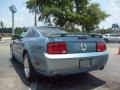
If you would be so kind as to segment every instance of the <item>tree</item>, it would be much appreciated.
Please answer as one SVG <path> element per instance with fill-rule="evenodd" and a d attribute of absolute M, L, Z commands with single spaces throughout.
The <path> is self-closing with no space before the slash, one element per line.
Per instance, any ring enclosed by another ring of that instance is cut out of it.
<path fill-rule="evenodd" d="M 0 24 L 1 28 L 4 28 L 4 24 L 1 20 Z"/>
<path fill-rule="evenodd" d="M 57 26 L 62 27 L 70 27 L 68 28 L 72 29 L 74 28 L 76 24 L 81 26 L 84 32 L 85 31 L 90 32 L 92 30 L 103 20 L 107 17 L 109 16 L 103 11 L 99 8 L 99 4 L 94 4 L 93 2 L 91 5 L 89 0 L 36 0 L 36 6 L 35 5 L 35 0 L 28 0 L 26 3 L 26 7 L 31 11 L 29 12 L 34 12 L 35 8 L 35 7 L 37 8 L 39 17 L 39 20 L 43 21 L 49 24 L 53 23 Z"/>
<path fill-rule="evenodd" d="M 91 4 L 87 7 L 86 12 L 88 14 L 84 15 L 82 25 L 83 30 L 86 30 L 87 32 L 91 32 L 89 31 L 96 29 L 94 28 L 98 27 L 99 23 L 107 17 L 110 15 L 107 14 L 99 8 L 99 4 L 95 3 Z"/>
<path fill-rule="evenodd" d="M 27 29 L 25 27 L 21 28 L 22 27 L 16 27 L 15 30 L 15 34 L 18 34 L 19 35 Z"/>
<path fill-rule="evenodd" d="M 2 29 L 1 32 L 3 33 L 4 24 L 1 20 L 0 25 Z"/>

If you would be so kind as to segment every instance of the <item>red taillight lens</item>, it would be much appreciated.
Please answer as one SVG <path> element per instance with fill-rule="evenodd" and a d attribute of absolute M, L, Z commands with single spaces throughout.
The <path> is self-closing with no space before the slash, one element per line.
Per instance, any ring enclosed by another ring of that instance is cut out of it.
<path fill-rule="evenodd" d="M 62 42 L 50 42 L 49 44 L 48 42 L 47 48 L 47 52 L 50 54 L 66 54 L 67 52 L 67 48 L 66 43 Z"/>
<path fill-rule="evenodd" d="M 96 48 L 98 52 L 102 52 L 106 50 L 106 46 L 104 42 L 97 42 Z"/>

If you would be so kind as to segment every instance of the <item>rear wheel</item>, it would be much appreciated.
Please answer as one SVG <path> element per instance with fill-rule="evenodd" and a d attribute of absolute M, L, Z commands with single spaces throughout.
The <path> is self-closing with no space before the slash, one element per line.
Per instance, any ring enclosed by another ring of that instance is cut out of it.
<path fill-rule="evenodd" d="M 27 53 L 24 55 L 24 73 L 27 80 L 32 81 L 33 81 L 36 75 L 36 73 L 30 61 L 30 59 Z"/>
<path fill-rule="evenodd" d="M 104 66 L 99 69 L 101 70 L 105 69 L 104 68 Z"/>
<path fill-rule="evenodd" d="M 89 72 L 83 72 L 82 75 L 88 75 Z"/>

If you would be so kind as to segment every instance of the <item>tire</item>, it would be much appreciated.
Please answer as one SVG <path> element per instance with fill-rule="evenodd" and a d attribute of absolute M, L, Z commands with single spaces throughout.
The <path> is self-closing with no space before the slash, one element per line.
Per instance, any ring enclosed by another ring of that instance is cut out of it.
<path fill-rule="evenodd" d="M 108 43 L 108 39 L 105 38 L 104 40 L 107 44 Z"/>
<path fill-rule="evenodd" d="M 105 69 L 104 68 L 104 66 L 99 69 L 101 70 Z"/>
<path fill-rule="evenodd" d="M 16 60 L 14 56 L 12 48 L 10 46 L 10 60 Z"/>
<path fill-rule="evenodd" d="M 82 75 L 88 75 L 89 72 L 83 72 Z"/>
<path fill-rule="evenodd" d="M 35 70 L 32 65 L 28 54 L 26 53 L 24 56 L 24 64 L 23 62 L 24 66 L 24 72 L 25 78 L 29 81 L 33 81 L 35 78 L 37 74 L 36 74 Z"/>

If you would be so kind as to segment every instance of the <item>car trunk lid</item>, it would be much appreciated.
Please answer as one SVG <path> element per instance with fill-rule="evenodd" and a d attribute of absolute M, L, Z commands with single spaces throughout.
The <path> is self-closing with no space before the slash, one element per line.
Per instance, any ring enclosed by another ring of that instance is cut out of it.
<path fill-rule="evenodd" d="M 48 38 L 52 38 L 52 41 L 50 42 L 60 42 L 64 43 L 62 42 L 66 43 L 67 49 L 67 53 L 83 53 L 96 52 L 96 44 L 98 40 L 99 42 L 98 38 L 93 37 L 89 35 L 85 35 L 73 34 L 56 34 L 58 35 L 53 35 Z"/>

